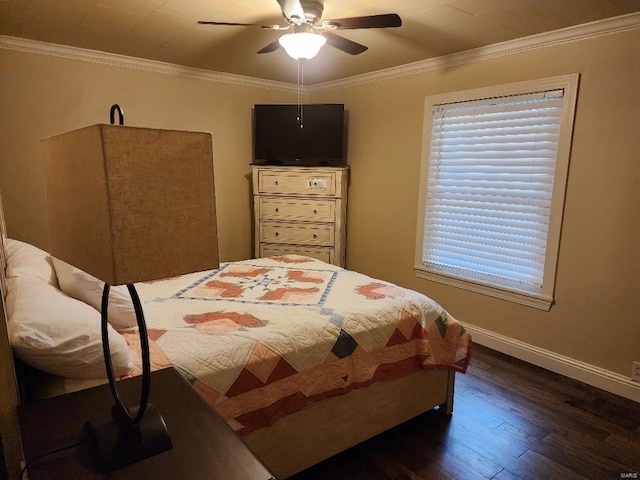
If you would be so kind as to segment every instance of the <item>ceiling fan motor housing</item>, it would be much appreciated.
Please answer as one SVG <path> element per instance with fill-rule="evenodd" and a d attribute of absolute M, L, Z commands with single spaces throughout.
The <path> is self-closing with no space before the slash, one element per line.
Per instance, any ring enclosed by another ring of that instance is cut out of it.
<path fill-rule="evenodd" d="M 302 5 L 305 15 L 305 21 L 312 24 L 322 17 L 323 11 L 323 5 L 325 3 L 321 0 L 301 0 L 300 3 Z"/>

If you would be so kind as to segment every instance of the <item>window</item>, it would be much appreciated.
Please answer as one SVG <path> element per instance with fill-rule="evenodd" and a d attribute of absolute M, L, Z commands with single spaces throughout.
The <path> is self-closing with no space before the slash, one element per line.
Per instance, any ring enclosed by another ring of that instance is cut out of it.
<path fill-rule="evenodd" d="M 420 277 L 546 310 L 552 305 L 562 215 L 578 80 L 578 74 L 548 79 L 427 97 L 425 103 L 424 134 L 415 272 Z"/>

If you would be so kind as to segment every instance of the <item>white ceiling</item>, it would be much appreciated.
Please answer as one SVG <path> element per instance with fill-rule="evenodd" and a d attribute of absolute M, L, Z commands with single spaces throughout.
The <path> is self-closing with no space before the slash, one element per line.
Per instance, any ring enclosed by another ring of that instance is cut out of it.
<path fill-rule="evenodd" d="M 297 65 L 281 48 L 272 53 L 257 55 L 257 51 L 284 33 L 243 26 L 206 26 L 196 24 L 197 20 L 207 20 L 267 24 L 285 24 L 277 0 L 0 0 L 0 34 L 96 50 L 210 70 L 292 83 L 297 81 Z M 402 28 L 347 30 L 336 33 L 367 46 L 369 50 L 355 57 L 326 45 L 305 67 L 305 83 L 310 84 L 339 79 L 454 53 L 531 35 L 640 11 L 640 0 L 325 0 L 323 19 L 390 13 L 398 13 L 404 22 Z"/>

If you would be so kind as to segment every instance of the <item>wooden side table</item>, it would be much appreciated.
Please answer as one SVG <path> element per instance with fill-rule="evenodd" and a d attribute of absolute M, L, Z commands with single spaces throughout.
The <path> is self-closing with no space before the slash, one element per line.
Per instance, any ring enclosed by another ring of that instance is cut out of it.
<path fill-rule="evenodd" d="M 240 480 L 269 480 L 274 478 L 229 426 L 197 393 L 174 368 L 166 368 L 152 373 L 150 400 L 163 416 L 173 444 L 172 449 L 108 473 L 100 473 L 91 461 L 89 443 L 83 443 L 86 438 L 83 429 L 85 421 L 109 414 L 113 401 L 108 385 L 101 386 L 19 406 L 19 416 L 25 459 L 28 467 L 29 480 L 82 478 L 87 479 L 141 479 L 178 478 Z M 139 400 L 140 376 L 118 382 L 120 397 L 130 406 L 135 406 Z M 34 461 L 38 456 L 69 446 L 80 444 L 79 446 Z"/>

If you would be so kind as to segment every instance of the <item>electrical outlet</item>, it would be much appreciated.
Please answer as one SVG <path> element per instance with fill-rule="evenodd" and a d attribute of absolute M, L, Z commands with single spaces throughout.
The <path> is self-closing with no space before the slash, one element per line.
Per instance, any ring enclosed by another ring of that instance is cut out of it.
<path fill-rule="evenodd" d="M 640 382 L 640 361 L 634 361 L 632 364 L 632 373 L 631 378 L 633 381 Z"/>

